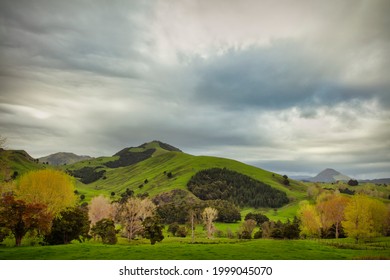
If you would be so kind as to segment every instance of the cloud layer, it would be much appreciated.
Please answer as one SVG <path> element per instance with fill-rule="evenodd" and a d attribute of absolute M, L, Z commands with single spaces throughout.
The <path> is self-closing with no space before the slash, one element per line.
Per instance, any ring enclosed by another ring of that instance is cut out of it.
<path fill-rule="evenodd" d="M 390 4 L 386 0 L 345 1 L 196 1 L 0 1 L 0 133 L 8 138 L 10 147 L 24 149 L 36 157 L 59 151 L 68 151 L 95 156 L 112 154 L 124 147 L 137 145 L 155 139 L 165 141 L 190 153 L 230 157 L 277 172 L 292 174 L 314 174 L 329 166 L 357 178 L 390 177 L 390 97 L 389 18 Z"/>

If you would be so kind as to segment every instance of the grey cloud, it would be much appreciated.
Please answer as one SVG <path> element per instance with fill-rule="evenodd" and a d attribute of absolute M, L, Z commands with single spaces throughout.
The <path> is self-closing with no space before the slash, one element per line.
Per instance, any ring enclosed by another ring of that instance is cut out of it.
<path fill-rule="evenodd" d="M 368 100 L 372 99 L 388 101 L 389 97 L 390 85 L 357 86 L 343 83 L 340 79 L 341 65 L 329 65 L 325 58 L 315 57 L 313 52 L 309 49 L 305 49 L 304 45 L 293 42 L 276 42 L 272 47 L 254 47 L 244 50 L 232 50 L 221 56 L 197 62 L 195 68 L 199 82 L 194 99 L 204 103 L 209 103 L 229 109 L 239 109 L 248 107 L 256 107 L 266 110 L 280 110 L 292 107 L 299 107 L 305 109 L 315 106 L 333 106 L 339 103 L 357 100 Z"/>

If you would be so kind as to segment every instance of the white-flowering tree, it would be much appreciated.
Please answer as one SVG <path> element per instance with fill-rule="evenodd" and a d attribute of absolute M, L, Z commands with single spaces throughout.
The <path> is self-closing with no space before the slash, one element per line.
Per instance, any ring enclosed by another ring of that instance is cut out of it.
<path fill-rule="evenodd" d="M 99 221 L 103 219 L 113 219 L 113 207 L 109 199 L 103 196 L 104 195 L 99 195 L 99 196 L 92 198 L 92 199 L 88 208 L 89 208 L 88 215 L 91 222 L 91 226 L 93 226 Z"/>

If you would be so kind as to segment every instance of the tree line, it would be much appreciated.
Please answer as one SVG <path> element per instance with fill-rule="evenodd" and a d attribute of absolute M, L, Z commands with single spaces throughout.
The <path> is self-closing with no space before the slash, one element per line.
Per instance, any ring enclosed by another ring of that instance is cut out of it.
<path fill-rule="evenodd" d="M 271 186 L 240 173 L 224 168 L 212 168 L 210 169 L 202 170 L 195 174 L 189 181 L 187 185 L 188 188 L 194 195 L 202 200 L 214 200 L 218 199 L 230 201 L 236 205 L 242 207 L 247 206 L 256 208 L 265 207 L 270 207 L 275 208 L 280 207 L 289 202 L 286 193 L 271 187 Z"/>

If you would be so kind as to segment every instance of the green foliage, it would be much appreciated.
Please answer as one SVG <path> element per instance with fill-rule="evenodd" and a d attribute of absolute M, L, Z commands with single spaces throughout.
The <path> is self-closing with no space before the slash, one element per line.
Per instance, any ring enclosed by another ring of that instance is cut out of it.
<path fill-rule="evenodd" d="M 84 167 L 80 169 L 74 170 L 67 170 L 70 175 L 74 177 L 79 178 L 82 183 L 87 184 L 94 182 L 98 180 L 103 177 L 106 171 L 105 170 L 95 171 L 100 168 L 102 167 L 100 166 L 96 167 Z"/>
<path fill-rule="evenodd" d="M 280 221 L 275 222 L 273 221 L 268 221 L 264 222 L 261 226 L 261 234 L 262 238 L 286 239 L 298 239 L 300 236 L 300 222 L 298 218 L 294 216 L 294 220 L 291 222 L 289 219 L 284 223 Z"/>
<path fill-rule="evenodd" d="M 49 244 L 53 245 L 62 244 L 68 244 L 73 240 L 77 240 L 82 243 L 82 239 L 89 238 L 88 234 L 90 227 L 90 223 L 88 217 L 88 213 L 87 209 L 79 207 L 75 207 L 73 208 L 68 208 L 65 210 L 60 212 L 60 215 L 53 220 L 52 228 L 50 234 L 45 237 L 45 241 Z"/>
<path fill-rule="evenodd" d="M 109 219 L 103 219 L 99 221 L 91 228 L 91 231 L 92 235 L 98 236 L 102 239 L 102 243 L 104 244 L 108 244 L 112 245 L 117 243 L 117 239 L 116 234 L 118 233 L 116 229 L 115 228 L 115 224 L 113 220 Z"/>
<path fill-rule="evenodd" d="M 104 165 L 110 168 L 115 168 L 129 166 L 145 160 L 151 157 L 156 150 L 157 149 L 149 149 L 140 152 L 132 150 L 131 148 L 126 148 L 115 154 L 115 156 L 119 156 L 119 159 L 105 163 Z"/>
<path fill-rule="evenodd" d="M 161 242 L 164 238 L 164 236 L 162 230 L 164 229 L 164 225 L 161 224 L 161 220 L 158 216 L 154 216 L 152 217 L 148 217 L 143 221 L 144 233 L 144 237 L 150 240 L 150 242 L 153 246 L 156 242 Z"/>
<path fill-rule="evenodd" d="M 253 213 L 251 212 L 246 215 L 244 220 L 248 220 L 251 219 L 256 221 L 258 226 L 264 223 L 265 222 L 269 221 L 269 219 L 266 215 L 259 213 Z"/>
<path fill-rule="evenodd" d="M 217 199 L 228 200 L 240 206 L 246 206 L 258 208 L 261 207 L 279 207 L 289 202 L 289 201 L 285 193 L 270 186 L 262 182 L 256 180 L 250 177 L 237 172 L 226 169 L 213 168 L 198 172 L 191 178 L 187 185 L 189 190 L 200 199 L 205 200 L 215 200 Z"/>
<path fill-rule="evenodd" d="M 351 179 L 348 181 L 348 185 L 351 186 L 358 186 L 358 184 L 359 184 L 357 180 Z"/>
<path fill-rule="evenodd" d="M 241 218 L 240 209 L 237 207 L 231 202 L 230 201 L 217 199 L 218 200 L 210 200 L 206 201 L 206 207 L 210 207 L 215 208 L 218 212 L 218 216 L 216 220 L 216 222 L 232 223 L 239 221 L 241 221 Z"/>

